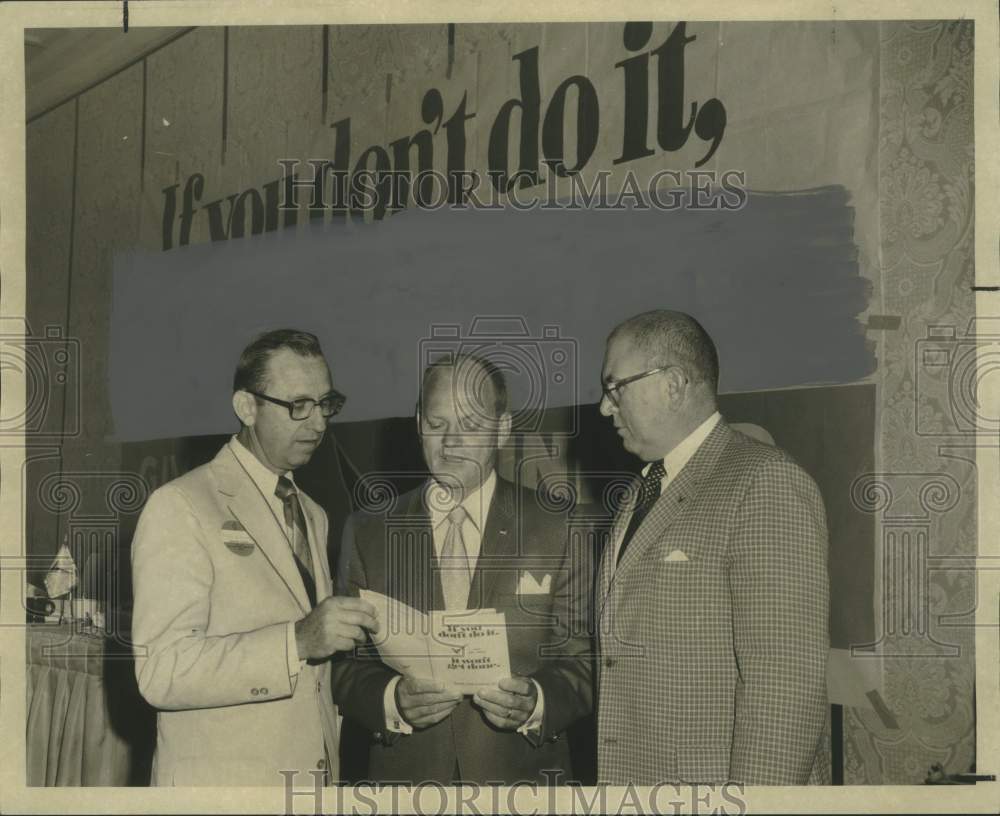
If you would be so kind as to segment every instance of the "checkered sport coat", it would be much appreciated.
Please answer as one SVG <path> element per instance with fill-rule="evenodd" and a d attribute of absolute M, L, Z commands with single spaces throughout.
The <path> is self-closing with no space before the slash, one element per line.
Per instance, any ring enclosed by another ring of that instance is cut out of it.
<path fill-rule="evenodd" d="M 827 705 L 825 671 L 828 646 L 827 530 L 823 502 L 814 481 L 780 449 L 752 440 L 721 421 L 652 507 L 615 569 L 614 541 L 622 535 L 632 511 L 627 507 L 618 518 L 598 572 L 596 590 L 598 641 L 598 779 L 605 783 L 650 785 L 662 782 L 776 784 L 805 784 L 809 779 L 825 719 Z"/>

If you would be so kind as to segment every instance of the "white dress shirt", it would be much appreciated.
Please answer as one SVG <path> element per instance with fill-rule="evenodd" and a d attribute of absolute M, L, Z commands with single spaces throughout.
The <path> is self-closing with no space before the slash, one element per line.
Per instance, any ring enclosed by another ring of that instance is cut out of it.
<path fill-rule="evenodd" d="M 283 501 L 275 494 L 279 476 L 270 470 L 249 450 L 234 435 L 229 442 L 230 449 L 262 494 L 279 523 L 283 528 L 290 543 L 294 534 L 293 530 L 288 527 L 285 521 Z M 289 621 L 287 628 L 287 645 L 288 667 L 293 689 L 298 675 L 306 661 L 299 659 L 295 634 L 295 621 Z M 294 479 L 291 471 L 287 471 L 283 475 L 294 484 Z M 309 566 L 315 576 L 316 566 L 314 561 Z"/>
<path fill-rule="evenodd" d="M 474 575 L 482 544 L 482 534 L 495 491 L 497 478 L 494 470 L 480 487 L 462 500 L 461 504 L 467 513 L 460 530 L 468 559 L 469 573 Z M 455 506 L 449 489 L 431 480 L 425 489 L 424 502 L 429 511 L 435 557 L 440 558 L 449 528 L 448 515 Z M 403 676 L 396 676 L 390 681 L 385 690 L 383 699 L 387 730 L 409 735 L 414 729 L 403 718 L 395 703 L 395 690 Z M 533 680 L 537 694 L 536 707 L 527 721 L 518 728 L 517 732 L 527 736 L 527 732 L 540 729 L 544 711 L 544 697 L 540 684 Z"/>
<path fill-rule="evenodd" d="M 480 487 L 462 500 L 461 504 L 466 512 L 461 531 L 468 561 L 470 575 L 474 574 L 482 542 L 482 533 L 495 490 L 497 478 L 494 470 Z M 429 510 L 435 556 L 440 559 L 449 527 L 448 514 L 456 507 L 450 491 L 432 480 L 425 489 L 425 505 Z"/>
<path fill-rule="evenodd" d="M 705 441 L 721 418 L 720 414 L 717 410 L 669 452 L 662 460 L 665 472 L 665 476 L 661 479 L 660 490 L 661 495 Z M 628 525 L 624 519 L 615 542 L 615 560 L 611 563 L 617 563 L 617 556 L 624 533 Z M 644 478 L 652 465 L 651 461 L 641 470 Z"/>

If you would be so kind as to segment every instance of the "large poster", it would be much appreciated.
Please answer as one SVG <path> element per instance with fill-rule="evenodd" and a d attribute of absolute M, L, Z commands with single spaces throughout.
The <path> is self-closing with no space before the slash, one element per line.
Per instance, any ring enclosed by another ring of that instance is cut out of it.
<path fill-rule="evenodd" d="M 871 52 L 874 31 L 865 25 L 726 25 L 684 23 L 551 27 L 542 41 L 530 27 L 516 27 L 510 42 L 484 27 L 474 64 L 452 56 L 443 76 L 433 63 L 401 70 L 407 93 L 388 82 L 383 105 L 392 119 L 376 125 L 346 86 L 324 132 L 306 117 L 288 119 L 297 132 L 255 151 L 220 155 L 217 167 L 203 167 L 197 154 L 175 153 L 174 181 L 145 196 L 141 224 L 162 226 L 157 244 L 118 252 L 113 259 L 108 366 L 112 440 L 130 441 L 219 434 L 234 427 L 226 381 L 245 339 L 264 329 L 292 325 L 316 332 L 327 349 L 337 388 L 349 396 L 339 423 L 412 416 L 422 366 L 447 350 L 483 352 L 505 368 L 521 433 L 537 431 L 545 412 L 564 407 L 562 428 L 550 438 L 549 469 L 601 470 L 593 457 L 580 464 L 578 449 L 601 444 L 580 434 L 582 406 L 597 404 L 604 337 L 618 321 L 658 303 L 695 314 L 719 345 L 723 393 L 858 382 L 875 371 L 874 342 L 865 335 L 864 317 L 873 288 L 865 278 L 855 211 L 872 193 L 872 178 L 847 175 L 820 161 L 793 186 L 743 153 L 741 123 L 760 118 L 770 142 L 755 148 L 770 157 L 790 126 L 823 128 L 828 162 L 839 161 L 829 142 L 849 140 L 868 165 L 877 147 L 874 119 L 839 117 L 815 103 L 831 96 L 870 100 L 877 81 L 873 59 L 845 60 L 845 51 Z M 831 551 L 838 649 L 873 641 L 875 552 L 869 525 L 857 532 L 841 516 L 855 512 L 849 501 L 851 482 L 873 467 L 874 411 L 826 413 L 860 421 L 799 451 L 838 512 Z M 736 65 L 774 43 L 785 48 L 786 68 L 805 73 L 822 61 L 842 68 L 818 75 L 798 106 L 773 91 L 749 100 Z M 180 126 L 169 81 L 145 89 L 157 102 L 154 134 Z M 361 479 L 373 469 L 375 458 L 347 425 L 336 435 Z M 330 499 L 335 531 L 355 501 L 319 486 Z M 494 55 L 511 91 L 484 76 L 483 53 Z M 227 124 L 225 145 L 242 144 L 256 126 Z M 428 30 L 400 28 L 401 48 L 427 43 Z M 277 49 L 300 42 L 305 33 L 293 29 L 274 34 Z M 853 452 L 842 473 L 829 473 L 848 438 Z M 420 469 L 418 455 L 393 461 L 386 471 Z M 230 48 L 260 34 L 233 30 L 222 33 Z M 764 424 L 774 437 L 798 410 Z M 356 42 L 355 32 L 333 30 L 330 42 Z M 240 181 L 230 193 L 221 186 L 236 171 Z M 278 148 L 309 144 L 301 157 Z M 336 47 L 323 71 L 336 73 Z M 594 45 L 582 61 L 573 45 Z"/>

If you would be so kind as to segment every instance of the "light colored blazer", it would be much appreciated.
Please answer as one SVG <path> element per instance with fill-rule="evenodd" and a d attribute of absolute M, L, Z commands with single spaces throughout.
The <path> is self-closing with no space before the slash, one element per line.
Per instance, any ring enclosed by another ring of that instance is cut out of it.
<path fill-rule="evenodd" d="M 806 784 L 813 766 L 827 711 L 825 668 L 828 646 L 827 530 L 822 499 L 813 480 L 781 450 L 750 439 L 721 421 L 656 502 L 615 568 L 613 542 L 606 545 L 596 584 L 598 643 L 598 780 L 616 784 L 697 783 Z M 613 535 L 620 535 L 631 513 L 625 511 L 617 521 Z"/>
<path fill-rule="evenodd" d="M 132 545 L 134 593 L 133 636 L 137 681 L 143 697 L 158 710 L 158 734 L 152 781 L 154 785 L 282 785 L 281 769 L 298 771 L 295 786 L 313 787 L 312 769 L 330 767 L 331 778 L 337 779 L 338 718 L 329 687 L 329 662 L 304 666 L 295 677 L 289 677 L 288 623 L 306 615 L 310 604 L 282 525 L 227 444 L 212 461 L 154 491 L 142 513 Z M 322 508 L 300 492 L 316 566 L 317 599 L 330 596 L 332 584 L 325 554 L 328 521 Z"/>

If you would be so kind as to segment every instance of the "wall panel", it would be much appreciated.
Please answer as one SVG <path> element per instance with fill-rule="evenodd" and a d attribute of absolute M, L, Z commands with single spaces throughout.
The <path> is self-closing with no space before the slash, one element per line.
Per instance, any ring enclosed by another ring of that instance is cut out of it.
<path fill-rule="evenodd" d="M 45 338 L 38 347 L 47 363 L 54 362 L 53 355 L 60 350 L 74 352 L 75 347 L 68 335 L 67 327 L 72 229 L 76 104 L 72 100 L 26 126 L 26 187 L 26 321 L 33 337 Z M 80 378 L 70 378 L 68 393 L 64 395 L 63 389 L 47 388 L 54 381 L 51 375 L 27 380 L 26 405 L 31 413 L 25 468 L 22 472 L 25 499 L 27 550 L 37 561 L 30 574 L 37 583 L 60 542 L 60 512 L 40 499 L 40 490 L 48 477 L 58 473 L 61 467 L 61 434 L 78 432 L 79 418 L 77 391 Z M 48 331 L 58 332 L 58 336 L 46 337 Z M 64 423 L 68 407 L 69 423 Z"/>
<path fill-rule="evenodd" d="M 195 172 L 204 176 L 200 203 L 206 203 L 229 191 L 222 186 L 217 172 L 222 152 L 223 88 L 223 53 L 224 30 L 220 28 L 199 28 L 146 58 L 145 174 L 143 180 L 142 247 L 158 252 L 163 246 L 163 214 L 165 203 L 164 189 L 175 185 L 176 207 L 179 214 L 187 181 Z M 200 243 L 209 240 L 208 218 L 195 216 L 191 222 L 189 242 Z M 178 216 L 172 219 L 171 235 L 174 247 L 182 240 Z"/>
<path fill-rule="evenodd" d="M 142 119 L 142 66 L 140 62 L 80 96 L 76 196 L 69 332 L 80 341 L 81 369 L 81 435 L 64 444 L 63 480 L 72 485 L 75 496 L 66 509 L 66 525 L 81 569 L 86 569 L 87 554 L 100 546 L 104 558 L 113 558 L 118 515 L 131 502 L 128 496 L 121 493 L 119 486 L 130 481 L 121 472 L 121 447 L 112 440 L 114 429 L 109 403 L 107 373 L 112 307 L 112 268 L 117 254 L 135 248 L 139 239 Z M 142 500 L 141 490 L 132 494 L 132 500 Z"/>

